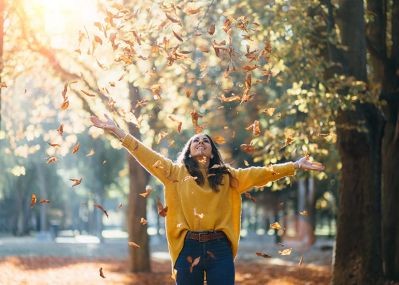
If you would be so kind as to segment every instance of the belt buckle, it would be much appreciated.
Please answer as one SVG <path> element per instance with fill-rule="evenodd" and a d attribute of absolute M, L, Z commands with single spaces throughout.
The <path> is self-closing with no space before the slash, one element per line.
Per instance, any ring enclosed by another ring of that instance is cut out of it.
<path fill-rule="evenodd" d="M 199 242 L 206 242 L 207 240 L 205 238 L 207 237 L 205 236 L 209 234 L 207 233 L 201 232 L 199 233 L 198 234 L 198 238 Z M 202 235 L 204 237 L 204 240 L 201 239 Z"/>

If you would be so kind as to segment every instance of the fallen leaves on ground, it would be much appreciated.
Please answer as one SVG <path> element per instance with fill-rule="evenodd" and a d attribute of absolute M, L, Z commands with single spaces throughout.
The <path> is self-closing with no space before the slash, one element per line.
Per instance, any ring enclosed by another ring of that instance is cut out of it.
<path fill-rule="evenodd" d="M 108 284 L 158 285 L 159 284 L 172 285 L 176 283 L 171 279 L 170 265 L 170 261 L 151 261 L 152 273 L 137 273 L 133 274 L 128 272 L 127 260 L 121 259 L 117 260 L 107 259 L 85 259 L 54 257 L 7 257 L 0 259 L 0 284 L 23 284 L 36 285 L 57 284 L 61 285 L 72 284 L 76 285 L 97 284 L 104 284 L 105 280 Z M 320 266 L 303 264 L 299 266 L 296 264 L 283 266 L 266 263 L 267 259 L 259 259 L 259 262 L 250 262 L 238 261 L 236 264 L 236 285 L 256 285 L 260 284 L 275 285 L 298 285 L 302 284 L 315 285 L 326 285 L 330 283 L 331 274 L 331 270 L 329 266 Z M 103 268 L 103 272 L 105 272 L 106 279 L 101 278 L 99 274 L 99 268 Z"/>

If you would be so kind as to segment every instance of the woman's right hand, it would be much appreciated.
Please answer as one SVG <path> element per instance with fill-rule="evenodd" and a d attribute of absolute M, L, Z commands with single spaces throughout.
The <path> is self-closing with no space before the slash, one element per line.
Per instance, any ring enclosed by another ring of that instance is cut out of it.
<path fill-rule="evenodd" d="M 111 131 L 114 132 L 117 127 L 114 121 L 105 114 L 104 114 L 107 120 L 104 120 L 104 121 L 100 119 L 96 116 L 91 116 L 90 119 L 94 126 L 100 128 L 101 128 L 107 131 Z"/>

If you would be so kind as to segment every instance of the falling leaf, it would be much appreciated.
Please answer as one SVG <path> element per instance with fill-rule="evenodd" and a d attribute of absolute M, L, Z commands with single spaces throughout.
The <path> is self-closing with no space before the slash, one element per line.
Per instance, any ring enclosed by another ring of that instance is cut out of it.
<path fill-rule="evenodd" d="M 154 99 L 156 100 L 161 98 L 161 86 L 159 84 L 155 84 L 150 87 L 150 88 L 153 94 Z"/>
<path fill-rule="evenodd" d="M 244 194 L 246 198 L 251 200 L 251 201 L 255 203 L 256 201 L 256 200 L 249 192 L 245 192 Z"/>
<path fill-rule="evenodd" d="M 38 202 L 41 204 L 47 204 L 51 202 L 47 199 L 42 199 Z"/>
<path fill-rule="evenodd" d="M 276 108 L 268 108 L 261 110 L 261 113 L 264 113 L 270 116 L 273 116 L 274 113 Z"/>
<path fill-rule="evenodd" d="M 0 82 L 0 88 L 7 88 L 7 84 L 4 82 Z"/>
<path fill-rule="evenodd" d="M 94 208 L 95 207 L 101 210 L 107 217 L 108 218 L 109 217 L 107 211 L 103 208 L 104 207 L 98 204 L 94 204 Z"/>
<path fill-rule="evenodd" d="M 134 248 L 140 248 L 140 245 L 136 244 L 138 243 L 132 242 L 128 242 L 128 246 Z"/>
<path fill-rule="evenodd" d="M 273 257 L 265 253 L 260 252 L 256 252 L 256 255 L 264 258 L 271 258 Z"/>
<path fill-rule="evenodd" d="M 73 182 L 72 187 L 76 186 L 80 184 L 81 184 L 82 180 L 82 178 L 78 179 L 74 178 L 70 178 L 70 182 L 71 180 Z"/>
<path fill-rule="evenodd" d="M 174 23 L 179 23 L 180 25 L 180 20 L 177 19 L 173 17 L 167 13 L 165 13 L 166 17 L 171 21 Z"/>
<path fill-rule="evenodd" d="M 247 127 L 246 126 L 246 130 L 252 130 L 253 137 L 254 136 L 259 136 L 261 131 L 260 130 L 260 124 L 258 120 L 255 120 L 252 124 Z"/>
<path fill-rule="evenodd" d="M 298 266 L 301 266 L 303 263 L 303 256 L 301 256 L 299 261 Z"/>
<path fill-rule="evenodd" d="M 240 147 L 240 149 L 249 154 L 253 153 L 255 151 L 255 147 L 253 145 L 245 144 L 241 144 Z"/>
<path fill-rule="evenodd" d="M 86 154 L 86 157 L 89 157 L 94 155 L 95 153 L 94 149 L 90 149 L 89 153 Z"/>
<path fill-rule="evenodd" d="M 145 218 L 141 218 L 140 221 L 140 222 L 142 225 L 146 225 L 147 224 L 147 220 Z"/>
<path fill-rule="evenodd" d="M 212 35 L 215 33 L 215 24 L 211 24 L 208 30 L 208 32 L 211 36 Z"/>
<path fill-rule="evenodd" d="M 62 145 L 55 143 L 48 143 L 50 146 L 55 147 L 59 147 Z"/>
<path fill-rule="evenodd" d="M 214 139 L 213 140 L 218 144 L 225 144 L 226 142 L 224 138 L 225 137 L 220 136 L 216 136 L 212 138 Z"/>
<path fill-rule="evenodd" d="M 286 255 L 290 255 L 292 251 L 292 248 L 286 248 L 288 249 L 279 250 L 278 252 L 279 254 L 284 256 Z"/>
<path fill-rule="evenodd" d="M 88 92 L 84 90 L 81 89 L 80 91 L 85 95 L 92 97 L 95 97 L 97 95 Z"/>
<path fill-rule="evenodd" d="M 191 7 L 187 9 L 186 12 L 187 14 L 192 15 L 199 13 L 201 11 L 201 7 L 198 7 L 196 8 Z"/>
<path fill-rule="evenodd" d="M 279 230 L 282 228 L 280 224 L 277 222 L 273 222 L 275 223 L 270 224 L 270 228 L 272 229 Z"/>
<path fill-rule="evenodd" d="M 47 161 L 48 164 L 53 163 L 59 160 L 54 156 L 52 156 L 48 158 Z"/>
<path fill-rule="evenodd" d="M 220 102 L 228 102 L 226 103 L 230 102 L 239 101 L 241 100 L 241 97 L 237 95 L 232 96 L 228 97 L 225 97 L 223 93 L 219 99 L 222 101 Z"/>
<path fill-rule="evenodd" d="M 183 42 L 182 36 L 176 32 L 174 31 L 172 31 L 174 35 L 179 41 Z"/>
<path fill-rule="evenodd" d="M 207 251 L 207 255 L 211 257 L 212 259 L 216 259 L 215 255 L 213 254 L 214 253 L 208 250 Z"/>
<path fill-rule="evenodd" d="M 299 214 L 303 216 L 308 216 L 308 211 L 306 210 L 302 210 L 304 211 L 300 211 Z"/>
<path fill-rule="evenodd" d="M 118 206 L 118 209 L 120 209 L 124 206 L 123 205 L 121 202 Z"/>
<path fill-rule="evenodd" d="M 61 107 L 60 105 L 61 110 L 66 110 L 69 106 L 69 100 L 67 99 L 65 99 L 61 105 Z"/>
<path fill-rule="evenodd" d="M 229 32 L 231 29 L 231 24 L 232 24 L 230 19 L 228 18 L 224 21 L 223 30 L 226 32 L 224 33 L 229 33 Z"/>
<path fill-rule="evenodd" d="M 35 194 L 32 194 L 31 197 L 31 202 L 30 207 L 33 208 L 33 207 L 36 203 L 37 202 L 37 198 Z"/>
<path fill-rule="evenodd" d="M 94 37 L 94 41 L 99 44 L 102 45 L 103 41 L 102 40 L 99 36 L 95 35 Z"/>
<path fill-rule="evenodd" d="M 58 134 L 62 136 L 63 134 L 63 124 L 61 124 L 57 129 Z"/>
<path fill-rule="evenodd" d="M 166 217 L 168 208 L 167 206 L 163 207 L 163 205 L 160 200 L 159 197 L 157 201 L 157 205 L 158 215 L 159 215 L 163 217 Z"/>
<path fill-rule="evenodd" d="M 146 198 L 150 195 L 153 190 L 151 186 L 149 185 L 147 185 L 145 191 L 145 192 L 138 194 L 141 196 L 145 198 Z"/>
<path fill-rule="evenodd" d="M 64 100 L 65 101 L 67 97 L 66 95 L 67 91 L 68 83 L 65 83 L 64 86 L 64 88 L 62 92 L 62 96 Z"/>
<path fill-rule="evenodd" d="M 106 278 L 103 273 L 103 269 L 101 266 L 99 270 L 99 274 L 102 278 Z"/>
<path fill-rule="evenodd" d="M 72 152 L 72 154 L 74 154 L 78 152 L 80 147 L 80 144 L 78 143 L 73 147 Z"/>
<path fill-rule="evenodd" d="M 196 258 L 193 260 L 191 256 L 188 256 L 187 259 L 187 261 L 191 264 L 190 269 L 191 274 L 193 269 L 193 268 L 199 264 L 200 260 L 200 256 Z"/>

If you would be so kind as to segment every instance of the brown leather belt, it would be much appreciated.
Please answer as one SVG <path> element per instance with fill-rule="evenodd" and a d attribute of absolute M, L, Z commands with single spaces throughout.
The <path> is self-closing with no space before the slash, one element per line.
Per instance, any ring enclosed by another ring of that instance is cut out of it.
<path fill-rule="evenodd" d="M 225 238 L 226 236 L 223 231 L 211 231 L 197 232 L 189 231 L 187 234 L 187 238 L 201 242 L 205 242 L 218 239 Z"/>

